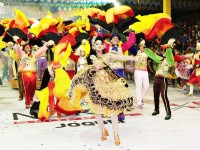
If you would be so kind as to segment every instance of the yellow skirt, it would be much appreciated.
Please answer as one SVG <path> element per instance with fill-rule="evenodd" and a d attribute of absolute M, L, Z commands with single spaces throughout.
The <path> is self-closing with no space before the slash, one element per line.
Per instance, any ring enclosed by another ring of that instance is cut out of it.
<path fill-rule="evenodd" d="M 74 94 L 76 94 L 75 87 L 80 86 L 80 87 L 84 86 L 87 90 L 88 94 L 90 98 L 90 102 L 89 102 L 91 110 L 96 114 L 103 114 L 107 116 L 116 115 L 128 108 L 132 107 L 133 105 L 133 98 L 130 94 L 130 90 L 129 86 L 124 78 L 122 78 L 118 77 L 116 73 L 114 72 L 109 68 L 104 68 L 100 70 L 96 71 L 94 67 L 89 67 L 80 73 L 74 76 L 74 77 L 71 83 L 71 89 L 69 92 L 71 97 L 75 97 Z"/>

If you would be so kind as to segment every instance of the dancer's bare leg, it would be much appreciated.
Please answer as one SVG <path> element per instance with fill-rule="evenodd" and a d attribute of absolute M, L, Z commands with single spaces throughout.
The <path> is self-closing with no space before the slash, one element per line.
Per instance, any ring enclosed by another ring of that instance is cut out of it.
<path fill-rule="evenodd" d="M 107 136 L 109 136 L 108 131 L 105 129 L 103 120 L 102 115 L 98 115 L 96 114 L 95 116 L 98 123 L 98 125 L 102 133 L 101 141 L 102 140 L 103 141 L 107 139 Z"/>
<path fill-rule="evenodd" d="M 98 123 L 99 128 L 102 130 L 104 129 L 104 124 L 103 120 L 102 115 L 97 115 L 96 113 L 95 117 Z"/>
<path fill-rule="evenodd" d="M 118 119 L 117 115 L 113 115 L 115 116 L 111 116 L 112 124 L 112 126 L 114 134 L 115 145 L 118 145 L 116 146 L 120 145 L 120 139 L 118 133 Z"/>
<path fill-rule="evenodd" d="M 111 116 L 112 123 L 113 133 L 118 133 L 118 119 L 117 115 L 113 115 L 115 116 Z"/>

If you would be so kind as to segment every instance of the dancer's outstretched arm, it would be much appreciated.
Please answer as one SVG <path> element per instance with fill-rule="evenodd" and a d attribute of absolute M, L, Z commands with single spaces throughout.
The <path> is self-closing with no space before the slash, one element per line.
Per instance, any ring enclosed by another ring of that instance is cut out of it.
<path fill-rule="evenodd" d="M 110 61 L 117 60 L 127 60 L 134 61 L 135 59 L 135 57 L 133 56 L 124 55 L 110 54 L 106 54 L 104 55 L 108 55 Z"/>

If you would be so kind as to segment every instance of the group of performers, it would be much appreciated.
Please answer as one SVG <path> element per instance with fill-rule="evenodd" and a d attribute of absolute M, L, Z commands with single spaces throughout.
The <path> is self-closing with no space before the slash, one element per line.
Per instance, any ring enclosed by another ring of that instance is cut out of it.
<path fill-rule="evenodd" d="M 124 117 L 123 112 L 127 110 L 132 110 L 134 106 L 134 98 L 131 96 L 129 86 L 125 78 L 124 61 L 130 61 L 134 66 L 134 77 L 136 88 L 137 107 L 143 110 L 144 97 L 149 87 L 148 60 L 150 58 L 158 65 L 155 74 L 153 90 L 155 111 L 151 114 L 154 116 L 159 114 L 159 101 L 160 93 L 163 100 L 166 112 L 165 121 L 171 118 L 170 104 L 167 96 L 168 78 L 170 68 L 176 63 L 175 71 L 180 78 L 187 79 L 190 86 L 190 91 L 188 95 L 193 95 L 193 89 L 195 82 L 200 88 L 200 72 L 199 68 L 200 62 L 200 46 L 197 42 L 197 53 L 193 55 L 188 55 L 181 56 L 174 52 L 176 38 L 170 37 L 163 43 L 166 47 L 162 49 L 161 55 L 157 55 L 154 51 L 146 47 L 145 40 L 151 40 L 157 36 L 161 37 L 161 43 L 165 32 L 174 28 L 174 26 L 171 21 L 170 17 L 165 14 L 158 14 L 136 17 L 141 21 L 135 22 L 131 20 L 134 16 L 133 10 L 127 6 L 122 6 L 118 8 L 111 8 L 107 13 L 95 8 L 92 8 L 84 11 L 82 16 L 75 22 L 71 22 L 67 24 L 60 18 L 56 20 L 49 11 L 47 16 L 38 21 L 34 19 L 27 19 L 23 12 L 15 10 L 17 16 L 13 19 L 2 20 L 1 25 L 4 29 L 1 39 L 1 47 L 9 50 L 10 57 L 13 61 L 17 70 L 13 77 L 18 79 L 19 93 L 19 101 L 25 99 L 25 109 L 33 109 L 34 103 L 34 95 L 36 95 L 39 107 L 35 116 L 43 121 L 57 112 L 57 116 L 61 118 L 61 113 L 71 115 L 84 110 L 81 104 L 82 99 L 86 100 L 95 116 L 102 134 L 101 141 L 106 140 L 109 134 L 104 125 L 102 115 L 111 117 L 114 136 L 115 145 L 120 145 L 120 140 L 118 132 L 118 121 Z M 126 39 L 123 43 L 121 33 L 127 33 L 120 28 L 120 22 L 130 18 L 129 34 L 123 35 Z M 139 49 L 135 52 L 135 56 L 131 55 L 127 55 L 129 49 L 136 44 L 139 44 Z M 166 30 L 160 36 L 160 30 L 165 30 L 157 24 L 162 23 L 165 19 Z M 149 27 L 143 26 L 148 17 L 155 21 L 149 22 Z M 137 41 L 137 34 L 142 33 L 145 35 L 143 39 Z M 36 90 L 36 80 L 40 80 L 41 84 L 40 89 Z M 110 28 L 110 32 L 107 38 L 104 33 L 105 28 Z M 5 57 L 4 52 L 0 50 L 1 58 Z M 50 49 L 51 59 L 47 58 Z M 192 66 L 193 71 L 192 75 L 189 66 Z M 10 33 L 15 29 L 21 30 L 19 31 Z M 109 15 L 106 14 L 111 11 L 114 12 Z M 94 18 L 99 20 L 95 22 Z"/>

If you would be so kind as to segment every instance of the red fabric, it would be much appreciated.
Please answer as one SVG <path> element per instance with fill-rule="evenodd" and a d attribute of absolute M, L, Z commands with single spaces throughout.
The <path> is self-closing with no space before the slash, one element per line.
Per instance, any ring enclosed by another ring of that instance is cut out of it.
<path fill-rule="evenodd" d="M 114 12 L 113 16 L 114 14 L 114 18 L 113 22 L 116 24 L 117 24 L 122 20 L 126 19 L 130 17 L 134 17 L 134 11 L 130 8 L 127 10 L 122 14 L 118 14 L 117 9 L 118 8 L 114 8 Z M 109 23 L 108 21 L 107 23 Z"/>
<path fill-rule="evenodd" d="M 166 18 L 161 18 L 163 19 L 159 19 L 155 24 L 151 30 L 148 35 L 144 33 L 145 35 L 145 39 L 150 41 L 151 40 L 157 36 L 157 37 L 161 38 L 166 32 L 167 31 L 173 27 L 175 26 L 172 24 L 170 19 Z M 167 44 L 166 42 L 165 44 Z"/>
<path fill-rule="evenodd" d="M 62 38 L 59 42 L 58 44 L 62 43 L 66 43 L 66 41 L 69 41 L 73 47 L 76 43 L 76 40 L 74 36 L 72 34 L 68 34 L 63 37 Z"/>
<path fill-rule="evenodd" d="M 74 46 L 76 44 L 76 40 L 74 36 L 72 34 L 68 34 L 63 37 L 61 39 L 58 44 L 58 45 L 64 43 L 67 45 L 61 50 L 59 54 L 66 51 L 67 48 L 69 43 L 72 45 L 70 46 Z"/>
<path fill-rule="evenodd" d="M 17 39 L 17 43 L 21 44 L 22 40 L 22 38 L 18 38 L 20 39 Z"/>
<path fill-rule="evenodd" d="M 200 88 L 200 76 L 197 76 L 192 78 L 187 82 L 193 85 L 197 83 Z"/>
<path fill-rule="evenodd" d="M 68 74 L 71 80 L 72 80 L 73 76 L 74 78 L 75 72 L 74 70 L 66 70 L 66 71 Z"/>
<path fill-rule="evenodd" d="M 49 28 L 40 32 L 37 38 L 41 37 L 41 36 L 46 34 L 47 33 L 52 32 L 56 34 L 58 34 L 58 30 L 57 30 L 56 26 L 50 26 Z"/>
<path fill-rule="evenodd" d="M 192 75 L 191 74 L 189 81 L 187 82 L 193 85 L 197 83 L 199 87 L 200 85 L 200 76 L 196 76 L 196 70 L 195 70 Z"/>
<path fill-rule="evenodd" d="M 22 79 L 24 87 L 25 97 L 25 103 L 26 105 L 30 105 L 31 102 L 33 102 L 33 97 L 35 93 L 36 87 L 36 72 L 27 71 L 23 71 L 25 72 L 22 72 Z"/>
<path fill-rule="evenodd" d="M 200 60 L 196 60 L 195 58 L 195 63 L 196 65 L 200 65 Z"/>
<path fill-rule="evenodd" d="M 33 38 L 32 35 L 33 34 L 27 34 L 27 38 L 29 39 Z"/>
<path fill-rule="evenodd" d="M 9 26 L 9 28 L 13 28 L 14 24 L 15 24 L 15 20 L 13 19 L 14 20 L 10 21 Z"/>
<path fill-rule="evenodd" d="M 180 55 L 176 54 L 174 56 L 174 60 L 179 63 L 183 61 L 183 59 Z"/>
<path fill-rule="evenodd" d="M 71 53 L 69 57 L 73 60 L 73 61 L 77 63 L 80 56 L 76 55 L 72 52 Z"/>
<path fill-rule="evenodd" d="M 28 37 L 29 32 L 27 27 L 25 27 L 21 29 Z M 20 29 L 20 28 L 19 27 L 19 29 Z"/>
<path fill-rule="evenodd" d="M 28 28 L 26 27 L 22 27 L 15 23 L 15 22 L 14 18 L 11 22 L 10 20 L 9 27 L 10 28 L 18 28 L 24 32 L 26 34 L 28 34 Z"/>
<path fill-rule="evenodd" d="M 73 115 L 77 113 L 78 111 L 79 110 L 75 110 L 69 111 L 64 109 L 58 106 L 59 102 L 59 99 L 58 99 L 55 106 L 55 110 L 58 112 L 68 115 Z"/>
<path fill-rule="evenodd" d="M 105 22 L 106 21 L 105 14 L 101 13 L 101 10 L 97 8 L 93 8 L 94 9 L 89 9 L 88 12 L 89 16 L 91 16 L 93 18 L 98 18 L 103 21 Z M 93 10 L 95 9 L 95 11 Z"/>
<path fill-rule="evenodd" d="M 55 106 L 54 99 L 53 90 L 54 86 L 55 88 L 55 83 L 53 81 L 49 81 L 48 85 L 49 93 L 49 105 L 51 113 L 53 110 L 54 112 Z"/>

